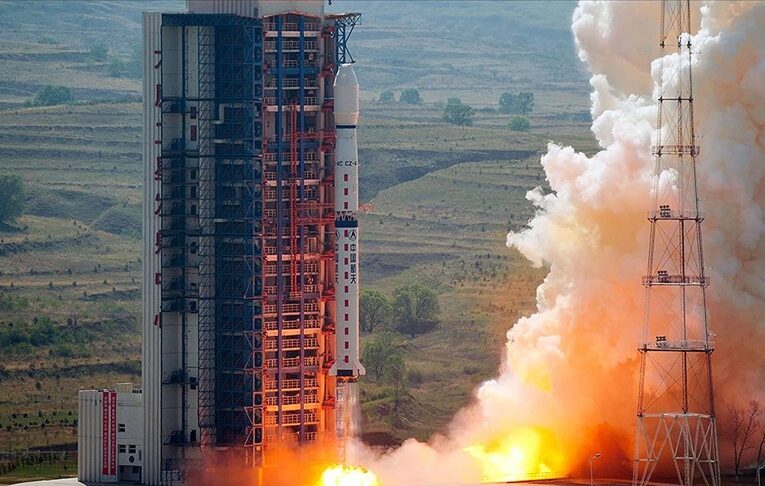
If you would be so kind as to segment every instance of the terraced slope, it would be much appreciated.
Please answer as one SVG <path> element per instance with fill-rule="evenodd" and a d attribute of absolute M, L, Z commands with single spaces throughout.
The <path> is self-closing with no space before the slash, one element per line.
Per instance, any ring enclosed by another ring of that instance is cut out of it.
<path fill-rule="evenodd" d="M 140 202 L 139 107 L 136 103 L 8 109 L 0 113 L 0 171 L 21 174 L 28 194 L 24 217 L 0 233 L 0 350 L 4 358 L 0 368 L 0 382 L 5 393 L 0 398 L 0 440 L 4 445 L 19 439 L 26 426 L 31 446 L 71 442 L 76 415 L 76 390 L 85 386 L 103 387 L 115 381 L 137 381 L 140 374 L 140 338 L 137 318 L 140 307 Z M 40 332 L 51 334 L 49 329 L 36 330 L 36 322 L 49 319 L 53 322 L 56 338 L 40 336 Z M 64 425 L 59 418 L 52 421 L 51 413 L 68 418 Z M 48 420 L 46 429 L 40 426 Z"/>
<path fill-rule="evenodd" d="M 506 230 L 524 225 L 532 213 L 524 192 L 545 182 L 537 158 L 551 138 L 589 151 L 596 148 L 588 129 L 586 82 L 571 69 L 573 50 L 569 36 L 559 28 L 566 16 L 524 21 L 503 6 L 499 21 L 484 15 L 468 16 L 460 1 L 439 12 L 436 25 L 419 15 L 433 3 L 407 2 L 394 15 L 384 2 L 336 2 L 341 10 L 368 9 L 364 24 L 353 35 L 364 90 L 360 133 L 362 198 L 372 209 L 362 217 L 364 287 L 389 292 L 401 283 L 421 283 L 439 292 L 444 322 L 434 331 L 414 339 L 400 338 L 412 373 L 410 395 L 399 414 L 391 415 L 388 388 L 369 379 L 363 386 L 367 439 L 388 444 L 412 435 L 423 438 L 448 422 L 455 410 L 469 401 L 472 387 L 493 374 L 500 361 L 505 331 L 518 316 L 532 308 L 535 287 L 545 272 L 533 269 L 504 246 Z M 0 389 L 0 447 L 71 443 L 78 388 L 139 380 L 141 145 L 139 80 L 110 76 L 107 61 L 94 62 L 89 49 L 98 42 L 108 45 L 110 56 L 128 56 L 138 41 L 140 14 L 147 2 L 0 2 L 0 122 L 0 173 L 20 173 L 28 191 L 24 217 L 0 230 Z M 458 127 L 442 122 L 443 100 L 456 95 L 478 108 L 495 105 L 502 90 L 534 90 L 537 102 L 529 133 L 509 132 L 508 117 L 489 110 L 478 111 L 473 127 Z M 46 83 L 70 86 L 77 104 L 30 108 L 23 105 Z M 404 87 L 419 87 L 426 101 L 423 105 L 381 104 L 374 101 L 385 88 L 399 93 Z M 545 58 L 533 21 L 566 53 Z M 486 32 L 474 37 L 465 33 L 469 26 L 487 25 Z M 180 9 L 180 2 L 168 2 L 150 9 Z"/>
<path fill-rule="evenodd" d="M 413 339 L 400 338 L 413 377 L 410 390 L 411 400 L 405 401 L 404 409 L 394 421 L 387 420 L 392 402 L 383 393 L 385 386 L 377 384 L 371 378 L 362 384 L 366 431 L 372 442 L 397 441 L 413 434 L 423 438 L 440 429 L 470 398 L 473 387 L 494 374 L 501 359 L 505 332 L 519 316 L 533 310 L 534 292 L 545 271 L 532 269 L 517 252 L 503 246 L 507 229 L 524 225 L 533 212 L 524 198 L 526 191 L 542 183 L 539 165 L 532 160 L 519 161 L 488 161 L 463 163 L 431 172 L 420 178 L 383 190 L 375 200 L 374 210 L 360 220 L 364 247 L 364 283 L 371 281 L 374 288 L 389 292 L 397 285 L 417 282 L 435 289 L 441 297 L 442 322 L 436 330 Z"/>
<path fill-rule="evenodd" d="M 21 108 L 5 111 L 0 119 L 0 170 L 22 173 L 32 189 L 32 193 L 41 200 L 39 210 L 33 202 L 31 207 L 38 211 L 55 210 L 54 205 L 69 200 L 87 214 L 71 214 L 73 220 L 81 217 L 89 222 L 100 214 L 100 210 L 116 201 L 137 204 L 142 174 L 140 151 L 141 144 L 140 105 L 136 103 L 119 103 L 31 108 Z M 97 195 L 101 200 L 88 200 Z"/>
<path fill-rule="evenodd" d="M 108 67 L 106 61 L 98 62 L 91 59 L 88 51 L 70 47 L 30 42 L 0 40 L 0 60 L 4 68 L 0 71 L 0 108 L 19 106 L 33 97 L 37 91 L 47 85 L 60 85 L 68 87 L 76 100 L 85 101 L 117 99 L 137 101 L 141 81 L 134 79 L 116 78 L 108 76 Z M 35 5 L 40 2 L 30 2 Z"/>

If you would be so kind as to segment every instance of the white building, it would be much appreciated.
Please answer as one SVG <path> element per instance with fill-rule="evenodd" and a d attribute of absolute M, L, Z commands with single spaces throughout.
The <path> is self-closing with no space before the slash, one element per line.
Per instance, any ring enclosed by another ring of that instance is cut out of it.
<path fill-rule="evenodd" d="M 119 383 L 114 390 L 79 390 L 78 425 L 78 478 L 84 482 L 107 483 L 122 481 L 140 482 L 142 478 L 143 458 L 143 405 L 141 389 L 135 389 L 131 383 Z"/>

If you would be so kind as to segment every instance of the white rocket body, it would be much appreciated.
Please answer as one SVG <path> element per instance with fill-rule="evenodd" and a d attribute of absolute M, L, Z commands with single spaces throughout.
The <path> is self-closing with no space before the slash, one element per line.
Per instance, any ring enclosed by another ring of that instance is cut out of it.
<path fill-rule="evenodd" d="M 366 371 L 360 361 L 359 288 L 359 259 L 360 253 L 358 219 L 358 154 L 356 128 L 359 116 L 359 86 L 352 64 L 344 64 L 339 67 L 334 84 L 334 114 L 336 137 L 335 175 L 335 231 L 336 253 L 336 359 L 329 373 L 344 381 L 355 381 L 359 375 L 365 375 Z"/>

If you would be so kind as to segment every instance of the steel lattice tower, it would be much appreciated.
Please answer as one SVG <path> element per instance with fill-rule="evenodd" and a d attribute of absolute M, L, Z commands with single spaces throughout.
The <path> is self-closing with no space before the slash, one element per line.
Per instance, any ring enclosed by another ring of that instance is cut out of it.
<path fill-rule="evenodd" d="M 691 66 L 690 0 L 662 0 L 660 45 L 662 66 L 659 90 L 656 144 L 652 148 L 655 164 L 652 210 L 649 215 L 650 237 L 647 273 L 643 280 L 646 291 L 642 342 L 640 348 L 640 379 L 633 484 L 645 485 L 654 477 L 676 477 L 678 484 L 690 486 L 696 481 L 715 486 L 720 484 L 718 449 L 711 366 L 714 343 L 708 324 L 705 293 L 709 283 L 703 260 L 701 225 L 703 218 L 699 210 L 696 171 L 696 158 L 699 152 L 695 139 Z"/>

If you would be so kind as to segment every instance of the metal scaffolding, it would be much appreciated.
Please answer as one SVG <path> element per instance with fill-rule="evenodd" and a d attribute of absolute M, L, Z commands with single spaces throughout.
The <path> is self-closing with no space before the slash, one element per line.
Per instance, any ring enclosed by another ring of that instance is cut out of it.
<path fill-rule="evenodd" d="M 336 40 L 335 45 L 335 58 L 337 64 L 353 63 L 355 62 L 348 47 L 347 43 L 356 25 L 361 24 L 361 14 L 355 13 L 338 15 L 334 17 L 334 31 Z"/>
<path fill-rule="evenodd" d="M 154 238 L 162 266 L 154 281 L 161 289 L 161 310 L 154 322 L 163 327 L 162 384 L 162 482 L 184 481 L 203 459 L 192 448 L 210 452 L 221 446 L 241 452 L 244 464 L 261 465 L 266 444 L 283 439 L 306 442 L 315 440 L 321 432 L 334 430 L 334 381 L 326 374 L 334 361 L 334 224 L 333 205 L 334 121 L 332 117 L 332 84 L 339 51 L 349 56 L 345 43 L 354 23 L 339 15 L 324 19 L 293 13 L 259 19 L 229 14 L 162 14 L 163 49 L 156 67 L 167 86 L 157 85 L 156 105 L 161 107 L 161 155 L 156 162 L 155 177 L 161 188 L 154 201 L 161 228 Z M 337 22 L 345 23 L 341 37 L 334 35 Z M 163 67 L 164 48 L 169 52 Z"/>
<path fill-rule="evenodd" d="M 262 29 L 260 20 L 232 15 L 169 15 L 163 15 L 163 26 L 180 27 L 183 59 L 178 77 L 182 80 L 181 96 L 162 97 L 163 123 L 176 127 L 180 123 L 179 136 L 163 146 L 160 176 L 162 181 L 162 228 L 158 239 L 163 265 L 162 313 L 180 313 L 182 326 L 181 368 L 164 381 L 167 385 L 180 386 L 182 398 L 180 406 L 182 418 L 179 429 L 166 434 L 165 445 L 182 446 L 180 453 L 164 463 L 164 481 L 182 480 L 189 467 L 183 451 L 186 446 L 210 447 L 236 444 L 251 448 L 262 444 L 262 263 L 262 122 Z M 186 317 L 196 313 L 198 325 L 198 363 L 189 363 Z M 198 389 L 199 440 L 187 423 L 189 389 Z M 191 93 L 187 88 L 196 74 L 197 92 Z M 196 52 L 196 69 L 189 67 L 188 57 Z M 188 39 L 194 34 L 197 42 L 192 46 Z M 254 454 L 245 455 L 249 462 Z"/>
<path fill-rule="evenodd" d="M 653 209 L 648 218 L 651 225 L 647 275 L 642 279 L 646 289 L 643 341 L 640 348 L 640 381 L 633 481 L 637 485 L 646 485 L 660 477 L 672 477 L 679 485 L 690 486 L 697 482 L 715 486 L 720 484 L 718 447 L 711 365 L 714 342 L 709 326 L 706 307 L 706 289 L 709 283 L 704 266 L 701 225 L 703 218 L 699 208 L 696 174 L 696 158 L 699 152 L 695 137 L 692 78 L 691 13 L 689 0 L 663 0 L 662 7 L 660 47 L 662 63 L 672 60 L 674 72 L 663 70 L 659 85 L 657 140 L 653 150 L 656 162 L 653 197 Z M 677 53 L 673 58 L 664 55 Z"/>
<path fill-rule="evenodd" d="M 320 338 L 327 306 L 320 293 L 331 286 L 331 269 L 325 254 L 331 221 L 321 218 L 318 209 L 327 202 L 323 182 L 327 176 L 327 148 L 320 142 L 326 137 L 320 108 L 322 72 L 319 61 L 321 24 L 311 17 L 289 14 L 270 17 L 266 22 L 265 100 L 272 102 L 265 113 L 274 128 L 264 147 L 265 181 L 265 241 L 267 273 L 265 278 L 266 372 L 266 442 L 285 439 L 303 442 L 315 439 L 322 423 L 326 423 L 319 399 L 319 391 L 328 385 L 321 372 L 321 355 L 331 353 Z"/>
<path fill-rule="evenodd" d="M 262 329 L 260 294 L 262 288 L 260 239 L 262 211 L 260 196 L 262 174 L 261 165 L 262 125 L 260 119 L 261 90 L 262 36 L 260 26 L 229 25 L 216 27 L 216 99 L 217 115 L 215 135 L 215 211 L 216 389 L 216 444 L 253 444 L 262 439 L 262 433 L 254 430 L 262 401 L 261 350 L 262 339 L 258 337 Z"/>

